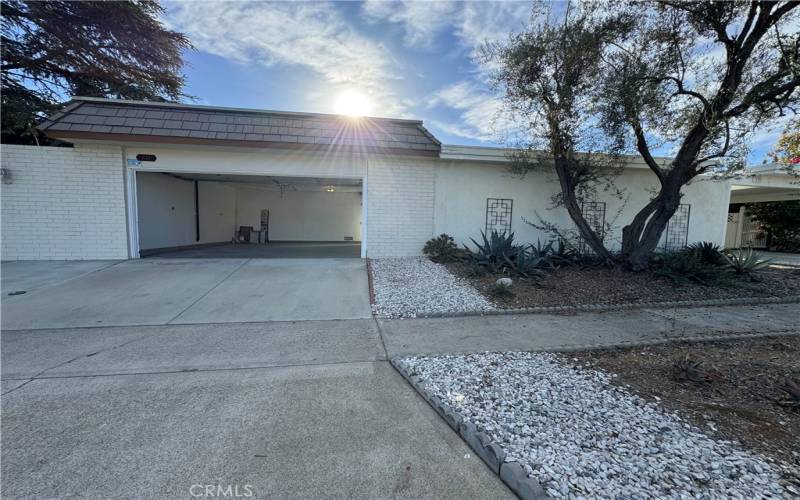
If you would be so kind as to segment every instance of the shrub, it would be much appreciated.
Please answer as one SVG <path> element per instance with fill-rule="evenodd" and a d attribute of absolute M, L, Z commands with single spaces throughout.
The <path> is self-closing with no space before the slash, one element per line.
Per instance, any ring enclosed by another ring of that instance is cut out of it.
<path fill-rule="evenodd" d="M 699 256 L 693 252 L 688 250 L 659 254 L 654 259 L 654 274 L 669 278 L 675 285 L 682 285 L 694 282 L 706 285 L 719 284 L 727 279 L 728 271 L 724 266 L 704 263 Z"/>
<path fill-rule="evenodd" d="M 423 253 L 435 262 L 451 262 L 458 259 L 459 250 L 452 237 L 446 234 L 442 234 L 437 237 L 427 241 L 423 248 Z"/>
<path fill-rule="evenodd" d="M 712 242 L 697 242 L 687 246 L 686 251 L 692 254 L 705 264 L 714 265 L 722 265 L 726 264 L 725 256 L 723 254 L 719 246 Z"/>
<path fill-rule="evenodd" d="M 771 259 L 760 259 L 760 256 L 750 248 L 745 249 L 736 249 L 727 251 L 724 255 L 727 264 L 737 275 L 749 275 L 765 268 L 771 264 Z"/>
<path fill-rule="evenodd" d="M 752 218 L 758 221 L 770 237 L 770 247 L 778 250 L 792 252 L 800 251 L 800 225 L 798 221 L 800 217 L 800 200 L 792 200 L 790 201 L 781 201 L 747 204 L 746 208 Z"/>

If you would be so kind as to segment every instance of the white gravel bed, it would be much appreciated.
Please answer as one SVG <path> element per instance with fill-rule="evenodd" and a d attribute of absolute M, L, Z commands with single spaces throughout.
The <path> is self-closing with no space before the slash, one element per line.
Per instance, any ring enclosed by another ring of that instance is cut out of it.
<path fill-rule="evenodd" d="M 389 318 L 414 317 L 422 313 L 459 312 L 478 312 L 495 309 L 494 305 L 482 296 L 474 287 L 450 273 L 444 266 L 432 262 L 426 258 L 386 258 L 371 260 L 375 304 L 372 309 L 376 315 Z"/>
<path fill-rule="evenodd" d="M 404 358 L 411 373 L 420 377 L 425 387 L 486 433 L 507 452 L 506 461 L 518 461 L 554 498 L 777 498 L 792 495 L 779 484 L 780 471 L 769 459 L 742 449 L 738 444 L 709 437 L 677 416 L 610 383 L 612 375 L 573 366 L 553 354 L 517 352 Z"/>

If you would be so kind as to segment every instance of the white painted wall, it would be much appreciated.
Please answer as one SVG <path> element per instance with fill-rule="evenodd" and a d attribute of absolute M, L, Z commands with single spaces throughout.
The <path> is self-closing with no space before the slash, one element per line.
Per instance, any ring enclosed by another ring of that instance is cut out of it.
<path fill-rule="evenodd" d="M 354 241 L 361 241 L 361 193 L 355 192 L 285 191 L 282 196 L 279 191 L 243 184 L 236 184 L 237 216 L 236 226 L 250 226 L 259 229 L 261 209 L 270 209 L 270 241 L 344 241 L 345 236 L 352 237 Z"/>
<path fill-rule="evenodd" d="M 507 165 L 453 160 L 441 162 L 436 170 L 434 234 L 449 233 L 459 242 L 471 244 L 470 237 L 480 240 L 480 231 L 485 228 L 486 198 L 509 198 L 514 199 L 512 229 L 520 242 L 548 241 L 549 236 L 526 224 L 523 219 L 536 220 L 536 213 L 546 220 L 567 229 L 574 226 L 564 208 L 551 209 L 551 195 L 559 188 L 555 178 L 541 173 L 532 173 L 524 178 L 507 173 Z M 722 245 L 724 238 L 729 186 L 725 182 L 697 181 L 684 189 L 683 203 L 691 203 L 691 210 L 688 241 L 712 241 Z M 648 201 L 656 180 L 653 174 L 643 169 L 626 169 L 617 182 L 627 188 L 627 201 L 623 202 L 611 196 L 601 196 L 598 201 L 606 201 L 606 221 L 610 222 L 622 208 L 608 239 L 609 247 L 618 248 L 621 242 L 621 230 Z"/>
<path fill-rule="evenodd" d="M 232 147 L 186 146 L 176 146 L 130 144 L 126 146 L 127 158 L 134 160 L 137 154 L 154 154 L 158 157 L 156 162 L 141 162 L 139 170 L 179 172 L 244 174 L 295 176 L 361 178 L 366 174 L 366 156 L 353 153 L 337 152 L 313 152 L 289 149 L 249 149 Z"/>
<path fill-rule="evenodd" d="M 425 242 L 432 237 L 434 225 L 434 200 L 437 183 L 436 172 L 440 160 L 417 157 L 374 156 L 369 159 L 367 194 L 368 203 L 367 252 L 369 257 L 387 257 L 419 255 Z"/>
<path fill-rule="evenodd" d="M 235 230 L 235 189 L 222 183 L 210 182 L 199 182 L 198 188 L 200 216 L 200 241 L 196 240 L 194 189 L 193 181 L 184 180 L 162 173 L 138 172 L 137 179 L 139 241 L 141 250 L 182 246 L 194 244 L 231 241 Z"/>
<path fill-rule="evenodd" d="M 1 148 L 2 167 L 9 170 L 13 182 L 0 186 L 1 212 L 0 257 L 4 260 L 69 260 L 92 259 L 124 259 L 128 257 L 122 151 L 119 146 L 95 145 L 79 145 L 73 148 L 24 146 L 3 144 Z"/>

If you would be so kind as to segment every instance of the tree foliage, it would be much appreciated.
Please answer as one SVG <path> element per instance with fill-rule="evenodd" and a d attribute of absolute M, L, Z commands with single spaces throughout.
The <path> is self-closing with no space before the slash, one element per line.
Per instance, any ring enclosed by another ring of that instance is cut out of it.
<path fill-rule="evenodd" d="M 770 236 L 770 246 L 778 250 L 795 252 L 800 250 L 800 200 L 791 200 L 748 204 L 746 208 L 752 218 L 758 221 L 763 228 Z"/>
<path fill-rule="evenodd" d="M 779 138 L 770 155 L 774 161 L 787 168 L 788 172 L 798 175 L 798 169 L 800 169 L 800 119 L 796 119 L 791 121 L 786 127 L 782 134 Z"/>
<path fill-rule="evenodd" d="M 608 261 L 618 260 L 580 213 L 581 201 L 614 184 L 622 154 L 637 154 L 652 173 L 656 188 L 651 199 L 622 230 L 622 260 L 636 270 L 646 267 L 668 221 L 680 205 L 682 186 L 710 170 L 731 172 L 741 168 L 748 152 L 747 145 L 752 133 L 783 114 L 795 111 L 800 83 L 800 37 L 791 23 L 797 19 L 795 2 L 687 2 L 681 1 L 619 2 L 558 4 L 536 8 L 530 29 L 488 49 L 487 57 L 499 65 L 494 81 L 505 91 L 506 104 L 526 127 L 527 138 L 514 163 L 518 172 L 544 168 L 556 172 L 561 190 L 557 203 L 565 207 L 587 245 Z M 657 159 L 652 152 L 658 148 L 672 152 L 671 160 Z"/>
<path fill-rule="evenodd" d="M 43 1 L 3 0 L 2 5 L 2 142 L 34 142 L 33 125 L 38 116 L 53 109 L 66 97 L 73 95 L 143 100 L 177 100 L 183 95 L 182 50 L 191 46 L 183 34 L 165 28 L 157 18 L 164 11 L 156 0 L 107 1 Z"/>

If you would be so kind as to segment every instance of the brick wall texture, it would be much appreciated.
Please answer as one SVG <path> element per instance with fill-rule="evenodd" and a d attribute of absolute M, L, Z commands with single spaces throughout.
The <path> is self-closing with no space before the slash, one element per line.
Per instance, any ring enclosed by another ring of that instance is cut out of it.
<path fill-rule="evenodd" d="M 114 146 L 88 146 L 68 148 L 3 145 L 0 151 L 2 167 L 9 171 L 12 181 L 0 187 L 2 214 L 0 229 L 0 259 L 5 260 L 60 260 L 123 259 L 128 258 L 124 178 L 121 149 Z"/>
<path fill-rule="evenodd" d="M 420 255 L 425 242 L 432 237 L 433 228 L 436 169 L 434 161 L 410 157 L 392 157 L 380 158 L 374 157 L 369 160 L 367 182 L 368 205 L 367 236 L 367 247 L 368 257 L 392 257 Z"/>

